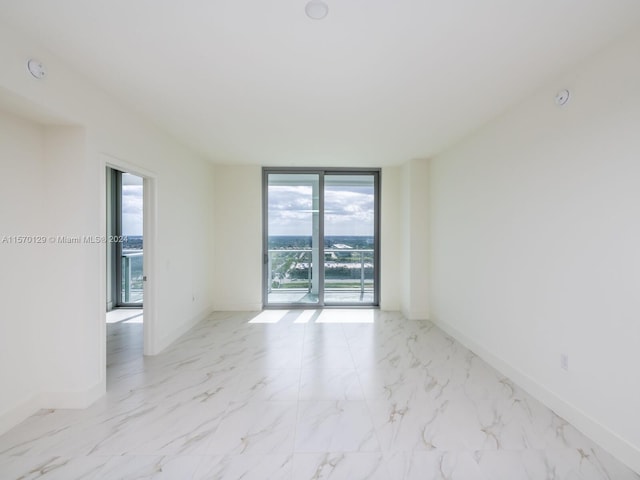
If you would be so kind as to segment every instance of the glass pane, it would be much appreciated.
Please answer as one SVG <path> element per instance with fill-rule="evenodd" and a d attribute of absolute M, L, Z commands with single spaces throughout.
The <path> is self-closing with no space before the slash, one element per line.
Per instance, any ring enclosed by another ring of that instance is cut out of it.
<path fill-rule="evenodd" d="M 319 174 L 268 174 L 268 207 L 267 235 L 268 239 L 267 254 L 267 304 L 314 304 L 319 302 L 320 278 L 313 265 L 319 265 Z"/>
<path fill-rule="evenodd" d="M 122 173 L 121 210 L 121 229 L 124 240 L 122 244 L 121 271 L 121 303 L 126 304 L 143 304 L 143 178 L 129 173 Z"/>
<path fill-rule="evenodd" d="M 375 226 L 374 217 L 375 211 L 374 202 L 375 188 L 373 175 L 326 175 L 324 191 L 324 300 L 326 304 L 353 304 L 374 302 L 374 234 Z"/>
<path fill-rule="evenodd" d="M 132 249 L 123 250 L 122 261 L 122 303 L 129 304 L 139 304 L 143 303 L 143 254 L 142 250 L 137 251 Z"/>

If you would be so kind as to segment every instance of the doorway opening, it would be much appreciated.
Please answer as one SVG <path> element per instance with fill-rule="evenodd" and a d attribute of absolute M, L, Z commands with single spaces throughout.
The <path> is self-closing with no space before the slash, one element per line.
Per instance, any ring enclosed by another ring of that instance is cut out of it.
<path fill-rule="evenodd" d="M 144 273 L 143 269 L 144 249 L 144 237 L 143 233 L 144 217 L 144 185 L 143 178 L 134 174 L 107 167 L 107 236 L 109 240 L 107 244 L 107 311 L 122 308 L 142 309 L 144 301 Z"/>
<path fill-rule="evenodd" d="M 129 362 L 142 358 L 144 351 L 143 337 L 144 331 L 144 286 L 145 276 L 143 267 L 144 251 L 144 181 L 143 177 L 107 166 L 106 175 L 106 219 L 107 249 L 106 255 L 107 317 L 107 381 Z"/>
<path fill-rule="evenodd" d="M 378 306 L 379 266 L 379 170 L 341 170 L 264 168 L 263 173 L 263 306 L 274 307 Z"/>

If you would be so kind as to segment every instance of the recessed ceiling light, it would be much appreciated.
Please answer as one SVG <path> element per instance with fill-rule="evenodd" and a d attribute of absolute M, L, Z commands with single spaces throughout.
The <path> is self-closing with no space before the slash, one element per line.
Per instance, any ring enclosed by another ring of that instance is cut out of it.
<path fill-rule="evenodd" d="M 305 5 L 305 10 L 306 14 L 309 18 L 317 20 L 325 18 L 327 16 L 329 9 L 327 4 L 320 0 L 311 0 Z"/>

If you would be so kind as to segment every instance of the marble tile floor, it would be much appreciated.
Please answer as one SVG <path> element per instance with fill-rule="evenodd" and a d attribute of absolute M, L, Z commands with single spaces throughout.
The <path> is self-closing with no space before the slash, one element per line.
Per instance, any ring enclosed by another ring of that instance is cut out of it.
<path fill-rule="evenodd" d="M 142 324 L 121 322 L 108 325 L 108 391 L 105 397 L 85 410 L 42 410 L 0 438 L 0 479 L 160 479 L 413 480 L 446 479 L 459 480 L 580 479 L 639 480 L 638 476 L 428 321 L 408 321 L 399 314 L 372 310 L 297 311 L 250 313 L 214 313 L 156 357 L 142 357 Z"/>
<path fill-rule="evenodd" d="M 358 290 L 345 290 L 333 289 L 331 290 L 325 290 L 324 301 L 326 305 L 338 306 L 360 304 L 372 304 L 374 300 L 373 290 L 366 290 L 363 294 Z M 301 289 L 281 289 L 274 290 L 268 294 L 268 301 L 270 305 L 274 305 L 290 303 L 314 304 L 318 304 L 318 296 Z"/>
<path fill-rule="evenodd" d="M 143 308 L 131 308 L 127 307 L 125 308 L 116 308 L 111 310 L 106 313 L 106 323 L 118 323 L 122 322 L 127 323 L 143 323 Z"/>

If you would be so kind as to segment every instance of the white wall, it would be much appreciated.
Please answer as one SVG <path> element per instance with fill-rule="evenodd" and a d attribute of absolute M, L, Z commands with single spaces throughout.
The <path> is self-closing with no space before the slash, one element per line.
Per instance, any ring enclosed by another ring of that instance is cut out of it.
<path fill-rule="evenodd" d="M 216 310 L 234 311 L 241 310 L 255 311 L 262 309 L 262 171 L 260 166 L 229 166 L 217 165 L 215 169 L 213 216 L 215 220 L 216 237 L 214 256 L 213 304 Z"/>
<path fill-rule="evenodd" d="M 381 173 L 381 186 L 380 199 L 381 203 L 380 234 L 381 261 L 380 284 L 380 309 L 390 311 L 396 311 L 400 310 L 402 299 L 401 289 L 402 261 L 403 255 L 401 235 L 402 224 L 401 211 L 402 205 L 401 201 L 402 191 L 402 173 L 400 167 L 384 167 Z"/>
<path fill-rule="evenodd" d="M 260 166 L 241 166 L 215 165 L 213 212 L 216 232 L 214 254 L 214 267 L 213 303 L 216 310 L 258 310 L 262 308 L 262 170 Z M 399 167 L 390 167 L 382 169 L 381 182 L 381 281 L 380 304 L 383 310 L 396 310 L 400 309 L 400 267 L 398 261 L 402 254 L 400 242 L 400 204 L 401 180 Z"/>
<path fill-rule="evenodd" d="M 431 312 L 432 318 L 637 471 L 640 471 L 640 376 L 637 369 L 640 364 L 640 129 L 640 34 L 634 34 L 548 85 L 513 109 L 431 162 Z M 570 88 L 572 101 L 564 108 L 555 107 L 553 98 L 560 88 Z M 569 355 L 569 371 L 560 369 L 560 353 Z"/>
<path fill-rule="evenodd" d="M 44 305 L 43 317 L 36 320 L 35 336 L 40 340 L 33 355 L 37 358 L 41 375 L 40 392 L 47 394 L 46 405 L 66 405 L 64 392 L 78 392 L 100 384 L 98 376 L 101 363 L 97 341 L 98 322 L 86 322 L 92 316 L 97 321 L 96 302 L 102 279 L 95 272 L 95 261 L 99 254 L 98 246 L 89 244 L 54 244 L 50 240 L 44 248 L 40 274 L 34 284 L 34 294 Z M 76 237 L 100 231 L 99 212 L 100 198 L 94 194 L 96 186 L 90 163 L 87 158 L 86 134 L 83 128 L 67 126 L 47 126 L 44 130 L 44 180 L 42 212 L 44 216 L 38 229 L 50 236 L 62 235 Z M 72 406 L 85 403 L 74 398 Z M 75 365 L 80 358 L 83 363 L 83 369 Z M 94 343 L 86 342 L 93 336 Z"/>
<path fill-rule="evenodd" d="M 401 311 L 407 319 L 427 319 L 429 315 L 428 310 L 428 227 L 429 161 L 425 159 L 413 159 L 402 165 L 401 170 L 402 177 L 401 198 L 399 217 L 402 225 L 402 249 L 401 262 L 402 266 L 401 291 L 402 298 Z"/>
<path fill-rule="evenodd" d="M 34 123 L 13 115 L 0 111 L 0 156 L 3 173 L 0 177 L 0 263 L 2 270 L 0 277 L 0 290 L 4 298 L 0 326 L 0 377 L 3 383 L 0 398 L 0 431 L 5 430 L 12 422 L 4 423 L 2 413 L 18 408 L 31 402 L 38 380 L 37 358 L 25 351 L 25 347 L 32 344 L 36 335 L 36 319 L 44 315 L 44 301 L 34 301 L 32 286 L 42 275 L 43 248 L 33 248 L 24 244 L 9 243 L 13 235 L 34 235 L 41 232 L 44 179 L 42 174 L 44 158 L 44 128 Z M 28 414 L 32 407 L 28 406 L 22 414 Z"/>
<path fill-rule="evenodd" d="M 213 166 L 122 106 L 76 73 L 41 46 L 3 26 L 0 31 L 0 109 L 20 114 L 2 116 L 3 135 L 11 139 L 0 148 L 3 188 L 0 194 L 13 209 L 3 211 L 0 238 L 10 226 L 15 234 L 98 235 L 104 232 L 104 162 L 127 165 L 150 174 L 154 178 L 157 227 L 156 243 L 157 269 L 149 280 L 157 295 L 151 353 L 158 352 L 212 309 L 211 299 L 213 226 L 211 217 Z M 18 373 L 0 366 L 0 384 L 16 386 L 0 396 L 0 431 L 18 422 L 37 407 L 84 407 L 103 393 L 105 386 L 105 286 L 104 247 L 99 245 L 47 245 L 42 248 L 31 247 L 13 256 L 14 247 L 0 246 L 1 258 L 9 257 L 0 277 L 5 289 L 0 290 L 0 303 L 13 306 L 0 323 L 9 335 L 1 337 L 2 365 L 26 365 Z M 29 57 L 36 57 L 48 67 L 47 77 L 41 81 L 31 77 L 24 66 Z M 11 279 L 29 280 L 28 302 L 14 302 L 26 295 Z M 35 263 L 24 272 L 26 257 Z M 16 317 L 21 325 L 6 325 Z"/>

